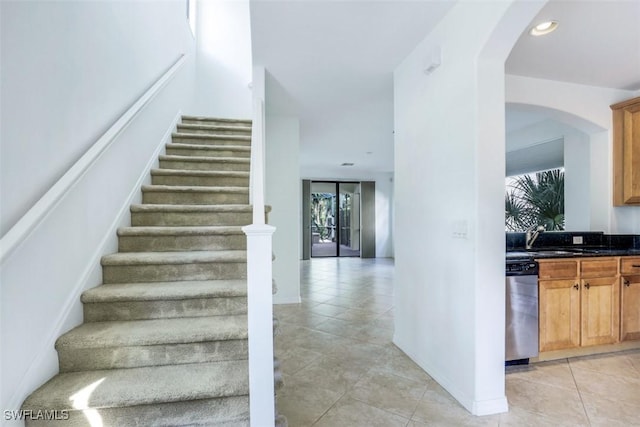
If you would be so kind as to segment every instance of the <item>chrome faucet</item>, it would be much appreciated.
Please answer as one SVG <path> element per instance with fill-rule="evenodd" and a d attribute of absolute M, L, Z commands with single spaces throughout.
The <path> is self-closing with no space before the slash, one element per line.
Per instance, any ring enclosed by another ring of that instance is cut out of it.
<path fill-rule="evenodd" d="M 545 227 L 541 225 L 536 226 L 535 224 L 534 226 L 533 226 L 526 230 L 525 239 L 526 237 L 525 248 L 528 249 L 532 249 L 532 246 L 535 241 L 539 235 L 541 233 L 545 231 Z"/>

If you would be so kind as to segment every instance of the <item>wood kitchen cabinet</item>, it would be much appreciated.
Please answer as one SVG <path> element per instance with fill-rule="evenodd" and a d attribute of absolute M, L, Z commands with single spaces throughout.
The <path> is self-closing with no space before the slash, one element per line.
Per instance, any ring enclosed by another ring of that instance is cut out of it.
<path fill-rule="evenodd" d="M 640 258 L 623 258 L 621 261 L 621 333 L 620 341 L 625 341 L 636 340 L 640 339 Z"/>
<path fill-rule="evenodd" d="M 580 288 L 578 276 L 578 260 L 539 260 L 539 348 L 541 352 L 578 347 L 580 343 Z"/>
<path fill-rule="evenodd" d="M 580 346 L 580 297 L 579 286 L 574 278 L 566 280 L 539 280 L 539 352 L 572 348 Z"/>
<path fill-rule="evenodd" d="M 616 343 L 619 339 L 620 317 L 620 310 L 619 306 L 620 302 L 619 283 L 617 277 L 600 277 L 602 278 L 581 279 L 581 346 L 608 344 Z"/>
<path fill-rule="evenodd" d="M 539 289 L 540 352 L 555 350 L 568 349 L 575 347 L 615 343 L 619 340 L 620 318 L 620 288 L 618 278 L 618 258 L 607 257 L 587 260 L 540 260 Z"/>
<path fill-rule="evenodd" d="M 640 97 L 612 105 L 611 106 L 613 117 L 613 205 L 630 205 L 640 204 Z"/>

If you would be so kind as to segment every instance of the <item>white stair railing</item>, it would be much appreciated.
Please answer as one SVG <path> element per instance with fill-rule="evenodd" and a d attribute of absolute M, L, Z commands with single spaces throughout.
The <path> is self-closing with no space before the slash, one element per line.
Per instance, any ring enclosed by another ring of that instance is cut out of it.
<path fill-rule="evenodd" d="M 258 98 L 254 100 L 253 113 L 250 176 L 250 202 L 253 206 L 253 223 L 242 228 L 247 237 L 248 332 L 250 404 L 250 418 L 251 426 L 258 427 L 274 426 L 275 422 L 274 360 L 273 333 L 272 280 L 272 236 L 276 228 L 265 223 L 265 206 L 264 202 L 265 184 L 265 152 L 264 101 Z"/>

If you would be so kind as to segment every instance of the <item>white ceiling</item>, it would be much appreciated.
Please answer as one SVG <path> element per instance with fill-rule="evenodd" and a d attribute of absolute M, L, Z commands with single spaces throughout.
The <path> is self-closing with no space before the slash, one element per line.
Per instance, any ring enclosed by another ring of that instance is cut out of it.
<path fill-rule="evenodd" d="M 539 37 L 532 37 L 525 32 L 519 39 L 506 63 L 506 73 L 610 88 L 630 90 L 640 90 L 640 0 L 600 0 L 596 1 L 564 0 L 551 0 L 534 19 L 533 24 L 556 19 L 559 23 L 557 30 L 545 36 Z"/>
<path fill-rule="evenodd" d="M 267 112 L 296 115 L 300 118 L 301 144 L 301 170 L 339 170 L 342 162 L 355 162 L 350 171 L 393 171 L 393 70 L 434 27 L 456 1 L 435 0 L 411 1 L 398 0 L 390 1 L 366 0 L 336 1 L 291 0 L 287 1 L 254 0 L 251 4 L 253 63 L 267 68 Z M 551 0 L 533 22 L 545 19 L 557 19 L 560 23 L 558 30 L 548 36 L 535 38 L 525 34 L 520 38 L 506 64 L 506 73 L 620 89 L 640 90 L 640 0 Z M 513 111 L 507 108 L 507 129 L 513 130 L 550 118 L 545 112 Z"/>

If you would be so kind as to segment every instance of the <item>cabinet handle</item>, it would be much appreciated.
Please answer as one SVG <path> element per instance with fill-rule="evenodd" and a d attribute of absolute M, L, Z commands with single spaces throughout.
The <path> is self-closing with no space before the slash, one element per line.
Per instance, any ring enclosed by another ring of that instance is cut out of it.
<path fill-rule="evenodd" d="M 635 268 L 640 268 L 640 264 L 632 264 L 632 267 Z"/>
<path fill-rule="evenodd" d="M 628 280 L 624 280 L 624 286 L 625 284 L 628 288 L 630 285 L 630 281 Z"/>
<path fill-rule="evenodd" d="M 586 289 L 589 289 L 590 288 L 590 284 L 588 283 L 586 283 L 585 286 Z"/>
<path fill-rule="evenodd" d="M 576 284 L 572 287 L 574 287 L 574 289 L 579 290 L 579 284 Z"/>

